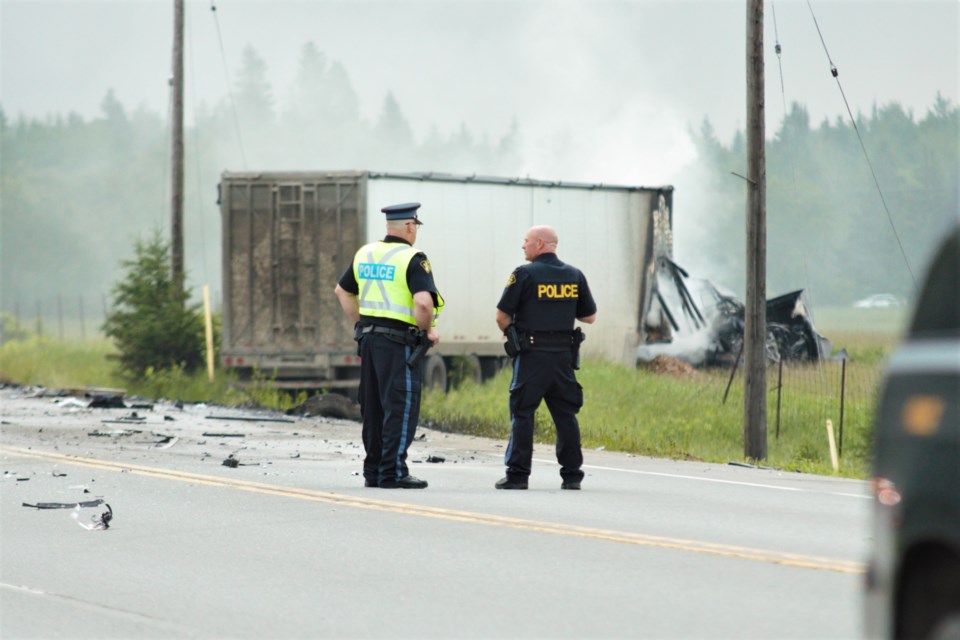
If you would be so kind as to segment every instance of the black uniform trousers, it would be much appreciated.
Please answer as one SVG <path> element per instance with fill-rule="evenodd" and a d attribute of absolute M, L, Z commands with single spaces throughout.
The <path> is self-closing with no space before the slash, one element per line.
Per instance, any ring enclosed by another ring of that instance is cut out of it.
<path fill-rule="evenodd" d="M 561 466 L 560 474 L 565 481 L 581 481 L 584 475 L 581 468 L 583 462 L 579 426 L 576 416 L 583 404 L 582 388 L 577 381 L 573 367 L 573 355 L 570 351 L 556 352 L 531 350 L 520 352 L 514 359 L 513 377 L 510 388 L 511 435 L 505 458 L 508 479 L 525 480 L 530 474 L 532 461 L 535 412 L 544 399 L 556 428 L 556 457 Z"/>
<path fill-rule="evenodd" d="M 423 359 L 412 368 L 405 363 L 413 348 L 383 335 L 370 333 L 360 339 L 361 371 L 359 399 L 363 423 L 362 436 L 366 454 L 363 469 L 364 479 L 378 482 L 403 478 L 410 474 L 406 463 L 407 451 L 414 437 L 419 418 L 424 363 Z"/>

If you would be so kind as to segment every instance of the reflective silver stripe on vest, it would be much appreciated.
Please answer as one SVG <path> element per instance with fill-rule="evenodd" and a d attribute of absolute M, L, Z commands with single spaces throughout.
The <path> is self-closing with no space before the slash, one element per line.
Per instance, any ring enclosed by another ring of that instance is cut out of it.
<path fill-rule="evenodd" d="M 414 318 L 414 309 L 392 303 L 381 280 L 366 280 L 362 291 L 360 295 L 360 308 L 372 309 L 390 311 L 404 314 Z M 380 260 L 376 262 L 372 251 L 368 253 L 367 261 L 380 265 L 386 264 L 395 254 L 409 248 L 407 245 L 400 245 L 386 252 Z M 366 297 L 374 281 L 379 289 L 384 302 L 366 301 Z"/>

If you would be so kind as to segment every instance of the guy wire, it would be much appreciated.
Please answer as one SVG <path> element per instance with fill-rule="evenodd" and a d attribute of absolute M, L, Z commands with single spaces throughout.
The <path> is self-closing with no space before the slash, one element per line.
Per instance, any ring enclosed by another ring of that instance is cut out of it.
<path fill-rule="evenodd" d="M 211 0 L 211 11 L 213 15 L 217 33 L 224 73 L 227 85 L 227 93 L 230 101 L 234 123 L 241 154 L 244 169 L 247 169 L 247 163 L 236 106 L 230 81 L 224 46 L 217 14 L 217 9 L 213 0 Z"/>

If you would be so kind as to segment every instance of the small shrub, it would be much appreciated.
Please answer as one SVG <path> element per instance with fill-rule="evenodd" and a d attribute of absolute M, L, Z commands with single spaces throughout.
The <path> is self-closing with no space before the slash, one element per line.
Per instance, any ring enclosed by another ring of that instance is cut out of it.
<path fill-rule="evenodd" d="M 118 353 L 115 357 L 123 376 L 131 380 L 142 378 L 149 370 L 163 370 L 181 367 L 185 372 L 190 373 L 204 366 L 205 327 L 198 305 L 188 305 L 189 293 L 172 281 L 169 246 L 161 237 L 159 231 L 155 231 L 152 239 L 146 242 L 138 240 L 135 247 L 135 259 L 121 262 L 127 273 L 126 278 L 113 287 L 113 305 L 103 325 L 104 334 L 115 341 Z"/>

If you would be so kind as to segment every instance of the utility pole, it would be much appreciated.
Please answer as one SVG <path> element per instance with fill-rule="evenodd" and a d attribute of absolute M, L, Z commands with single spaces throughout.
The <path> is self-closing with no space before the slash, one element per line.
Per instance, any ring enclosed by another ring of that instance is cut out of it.
<path fill-rule="evenodd" d="M 184 4 L 183 0 L 174 0 L 174 37 L 171 88 L 171 121 L 172 155 L 171 159 L 172 171 L 171 242 L 171 280 L 176 293 L 182 292 L 184 285 L 183 212 L 184 170 L 183 115 L 183 54 Z"/>
<path fill-rule="evenodd" d="M 763 0 L 748 0 L 747 17 L 746 73 L 747 77 L 747 231 L 746 264 L 747 288 L 745 305 L 744 358 L 745 385 L 744 402 L 744 451 L 747 458 L 761 460 L 767 458 L 765 349 L 766 327 L 765 273 L 766 253 L 766 188 L 763 29 Z"/>

